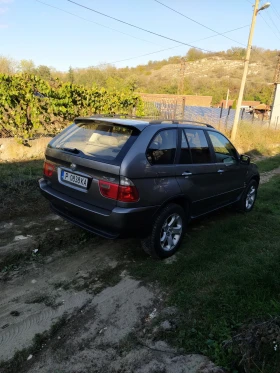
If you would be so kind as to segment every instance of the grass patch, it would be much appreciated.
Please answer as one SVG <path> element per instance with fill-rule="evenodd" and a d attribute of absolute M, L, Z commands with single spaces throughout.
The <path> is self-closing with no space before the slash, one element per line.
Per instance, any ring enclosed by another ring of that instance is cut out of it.
<path fill-rule="evenodd" d="M 277 168 L 280 167 L 280 154 L 279 154 L 257 162 L 256 163 L 258 166 L 259 172 L 267 172 Z"/>
<path fill-rule="evenodd" d="M 235 146 L 242 149 L 244 152 L 257 155 L 271 155 L 275 154 L 276 150 L 280 148 L 280 131 L 274 129 L 268 128 L 265 126 L 253 123 L 241 121 L 238 128 L 236 139 L 234 143 Z M 229 136 L 231 135 L 227 130 L 223 131 Z"/>
<path fill-rule="evenodd" d="M 214 219 L 201 230 L 189 233 L 191 237 L 185 239 L 182 250 L 178 253 L 178 260 L 170 265 L 148 259 L 144 262 L 142 256 L 131 268 L 132 274 L 148 282 L 157 280 L 163 288 L 169 290 L 169 303 L 178 307 L 183 315 L 178 328 L 175 332 L 169 333 L 169 341 L 192 352 L 200 352 L 208 356 L 220 365 L 239 372 L 251 372 L 274 373 L 279 372 L 280 360 L 279 347 L 276 351 L 272 340 L 266 338 L 267 343 L 259 344 L 258 353 L 250 354 L 250 342 L 247 343 L 247 354 L 252 357 L 239 365 L 242 358 L 241 349 L 230 343 L 224 344 L 240 332 L 240 328 L 250 328 L 256 322 L 270 320 L 280 314 L 280 277 L 279 272 L 280 250 L 280 177 L 273 177 L 271 181 L 260 188 L 258 201 L 253 212 L 249 214 L 233 213 L 223 219 Z M 261 339 L 263 335 L 261 333 L 255 337 Z"/>
<path fill-rule="evenodd" d="M 38 179 L 43 175 L 43 160 L 30 160 L 32 161 L 18 162 L 12 162 L 0 163 L 0 173 L 1 177 L 0 184 L 0 215 L 5 216 L 5 218 L 10 218 L 21 215 L 26 214 L 30 215 L 38 213 L 43 208 L 47 206 L 40 194 L 38 184 Z M 39 199 L 42 203 L 38 203 Z"/>

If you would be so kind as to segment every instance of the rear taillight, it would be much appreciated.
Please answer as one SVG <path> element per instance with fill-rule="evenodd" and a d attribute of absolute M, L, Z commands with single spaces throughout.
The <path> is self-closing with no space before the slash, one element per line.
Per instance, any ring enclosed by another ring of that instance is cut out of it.
<path fill-rule="evenodd" d="M 52 176 L 55 169 L 55 166 L 53 164 L 46 162 L 44 162 L 44 175 L 50 177 Z"/>
<path fill-rule="evenodd" d="M 118 194 L 118 190 L 119 186 L 120 185 L 109 182 L 99 180 L 99 186 L 100 192 L 104 197 L 112 199 L 117 200 Z"/>
<path fill-rule="evenodd" d="M 120 185 L 118 184 L 100 180 L 99 182 L 99 186 L 100 192 L 104 197 L 109 198 L 123 202 L 135 202 L 139 200 L 139 195 L 136 187 L 135 186 L 132 181 L 125 177 L 121 177 L 120 180 Z"/>

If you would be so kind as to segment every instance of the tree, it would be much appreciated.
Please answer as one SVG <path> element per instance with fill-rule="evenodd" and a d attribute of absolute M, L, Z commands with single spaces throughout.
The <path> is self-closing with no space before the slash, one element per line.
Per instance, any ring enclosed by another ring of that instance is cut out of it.
<path fill-rule="evenodd" d="M 73 84 L 75 79 L 74 75 L 74 71 L 72 67 L 70 66 L 68 71 L 67 80 L 72 84 Z"/>
<path fill-rule="evenodd" d="M 44 65 L 40 65 L 36 70 L 36 75 L 37 75 L 43 79 L 46 80 L 51 80 L 52 78 L 51 71 L 49 67 Z"/>
<path fill-rule="evenodd" d="M 203 51 L 199 50 L 195 48 L 190 48 L 186 55 L 188 61 L 195 61 L 203 58 L 206 57 L 206 56 Z"/>
<path fill-rule="evenodd" d="M 5 57 L 0 55 L 0 73 L 7 74 L 14 74 L 16 69 L 16 63 L 13 59 Z"/>
<path fill-rule="evenodd" d="M 23 73 L 31 74 L 35 74 L 36 72 L 36 68 L 34 62 L 31 60 L 21 60 L 18 66 L 18 70 Z"/>

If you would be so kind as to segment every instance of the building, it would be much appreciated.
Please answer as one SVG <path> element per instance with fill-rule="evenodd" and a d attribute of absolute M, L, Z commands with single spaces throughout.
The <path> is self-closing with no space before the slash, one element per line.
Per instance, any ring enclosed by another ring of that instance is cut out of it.
<path fill-rule="evenodd" d="M 260 101 L 242 101 L 241 107 L 247 108 L 254 107 L 260 104 Z M 228 102 L 225 101 L 227 100 L 221 100 L 217 107 L 222 108 L 220 107 L 227 108 L 232 107 L 234 100 L 228 100 Z"/>

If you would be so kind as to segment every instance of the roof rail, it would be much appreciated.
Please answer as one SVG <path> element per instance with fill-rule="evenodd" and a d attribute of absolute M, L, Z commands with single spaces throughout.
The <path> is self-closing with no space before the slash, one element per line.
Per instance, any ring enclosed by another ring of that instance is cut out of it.
<path fill-rule="evenodd" d="M 203 122 L 188 120 L 180 120 L 182 121 L 176 120 L 164 120 L 166 119 L 160 120 L 161 119 L 157 120 L 153 120 L 148 123 L 153 124 L 161 124 L 165 122 L 172 122 L 172 124 L 180 124 L 181 121 L 181 124 L 193 123 L 198 124 L 204 125 L 210 128 L 216 128 L 211 125 L 207 123 Z"/>
<path fill-rule="evenodd" d="M 214 129 L 216 128 L 211 125 L 207 123 L 203 122 L 188 120 L 186 120 L 186 122 L 191 123 L 193 123 L 205 125 L 210 128 L 214 128 Z"/>
<path fill-rule="evenodd" d="M 90 118 L 108 118 L 106 117 L 112 118 L 110 117 L 115 118 L 119 118 L 126 117 L 129 115 L 123 114 L 93 114 L 95 115 L 91 115 Z"/>
<path fill-rule="evenodd" d="M 172 122 L 172 124 L 179 124 L 179 121 L 177 120 L 168 120 L 165 119 L 161 120 L 153 120 L 148 123 L 151 124 L 162 124 L 164 122 Z"/>

